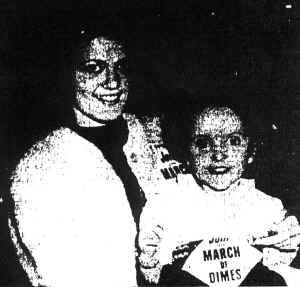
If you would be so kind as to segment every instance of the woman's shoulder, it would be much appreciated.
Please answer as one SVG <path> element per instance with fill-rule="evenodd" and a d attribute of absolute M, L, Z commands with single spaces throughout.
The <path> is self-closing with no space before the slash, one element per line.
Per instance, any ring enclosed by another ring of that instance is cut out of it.
<path fill-rule="evenodd" d="M 99 149 L 72 130 L 66 127 L 62 127 L 51 132 L 44 138 L 34 144 L 24 155 L 19 162 L 14 171 L 11 178 L 13 183 L 17 183 L 21 182 L 26 183 L 41 181 L 45 180 L 48 178 L 66 175 L 71 172 L 76 174 L 76 170 L 82 174 L 84 173 L 84 169 L 96 168 L 97 160 L 101 162 L 105 162 L 103 155 Z"/>
<path fill-rule="evenodd" d="M 58 159 L 72 146 L 76 146 L 80 145 L 80 137 L 74 132 L 68 128 L 63 127 L 52 131 L 45 137 L 33 144 L 22 157 L 17 167 L 17 169 L 25 165 L 29 168 L 31 167 L 31 164 L 33 164 L 35 168 L 39 168 L 39 164 L 45 165 L 47 163 L 53 163 L 54 159 Z"/>

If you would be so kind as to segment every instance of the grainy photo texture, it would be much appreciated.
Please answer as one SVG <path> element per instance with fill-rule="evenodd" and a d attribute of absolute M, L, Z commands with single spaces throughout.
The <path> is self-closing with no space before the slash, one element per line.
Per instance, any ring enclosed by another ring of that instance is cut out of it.
<path fill-rule="evenodd" d="M 300 184 L 299 177 L 300 151 L 300 103 L 298 99 L 300 87 L 300 46 L 299 7 L 294 0 L 275 1 L 261 0 L 219 1 L 124 0 L 72 1 L 13 1 L 0 2 L 0 110 L 0 287 L 161 286 L 200 286 L 223 287 L 254 286 L 298 286 L 300 279 Z"/>

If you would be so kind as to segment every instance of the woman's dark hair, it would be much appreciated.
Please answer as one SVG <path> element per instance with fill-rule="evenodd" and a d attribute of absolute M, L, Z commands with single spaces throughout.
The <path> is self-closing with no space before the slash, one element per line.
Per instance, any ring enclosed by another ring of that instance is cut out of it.
<path fill-rule="evenodd" d="M 121 19 L 117 22 L 117 15 L 106 15 L 88 10 L 90 11 L 78 11 L 78 15 L 73 15 L 58 13 L 52 15 L 47 13 L 35 18 L 22 28 L 12 45 L 9 69 L 10 81 L 7 81 L 10 86 L 7 97 L 3 97 L 8 103 L 3 105 L 2 117 L 10 124 L 10 128 L 5 137 L 7 143 L 12 142 L 12 144 L 7 144 L 17 163 L 18 160 L 31 145 L 47 135 L 51 131 L 62 126 L 74 126 L 75 118 L 73 110 L 74 92 L 74 66 L 78 57 L 78 53 L 82 45 L 86 45 L 90 40 L 100 35 L 113 40 L 125 47 L 126 39 L 130 33 L 125 32 L 128 28 Z"/>
<path fill-rule="evenodd" d="M 189 160 L 189 147 L 193 130 L 193 124 L 196 116 L 200 114 L 204 110 L 208 108 L 229 108 L 239 117 L 242 123 L 245 133 L 249 138 L 248 155 L 260 155 L 266 136 L 268 121 L 263 118 L 263 107 L 255 102 L 255 98 L 250 99 L 246 96 L 242 97 L 242 93 L 238 95 L 228 95 L 221 91 L 212 90 L 208 90 L 186 96 L 179 101 L 173 109 L 164 113 L 162 117 L 162 137 L 171 154 L 178 160 L 182 162 L 185 162 Z M 209 94 L 203 94 L 204 92 Z"/>
<path fill-rule="evenodd" d="M 62 124 L 70 126 L 74 125 L 75 120 L 72 107 L 73 108 L 75 88 L 74 77 L 75 69 L 82 55 L 83 50 L 87 47 L 92 40 L 98 37 L 104 37 L 115 42 L 121 46 L 124 53 L 127 55 L 127 51 L 128 25 L 114 17 L 102 17 L 97 14 L 89 15 L 88 21 L 84 21 L 76 23 L 64 31 L 65 35 L 61 41 L 58 41 L 59 49 L 59 70 L 58 74 L 59 80 L 60 94 L 62 99 L 61 103 L 67 113 L 64 114 L 64 119 L 61 120 Z"/>

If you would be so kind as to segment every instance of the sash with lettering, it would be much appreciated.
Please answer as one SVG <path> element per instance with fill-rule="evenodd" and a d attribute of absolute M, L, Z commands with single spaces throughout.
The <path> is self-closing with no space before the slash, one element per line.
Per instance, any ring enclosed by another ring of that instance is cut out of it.
<path fill-rule="evenodd" d="M 253 268 L 262 258 L 262 253 L 253 247 L 244 240 L 240 240 L 235 238 L 223 237 L 216 237 L 203 240 L 193 251 L 187 259 L 182 269 L 188 272 L 203 282 L 210 286 L 235 287 L 239 286 Z"/>

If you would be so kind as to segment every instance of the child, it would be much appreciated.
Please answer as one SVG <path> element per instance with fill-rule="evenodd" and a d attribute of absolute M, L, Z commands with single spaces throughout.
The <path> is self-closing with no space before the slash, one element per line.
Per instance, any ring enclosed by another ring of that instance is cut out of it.
<path fill-rule="evenodd" d="M 168 189 L 146 204 L 141 216 L 140 225 L 139 244 L 141 252 L 139 258 L 142 272 L 148 281 L 154 283 L 159 283 L 162 267 L 174 263 L 174 256 L 183 257 L 189 252 L 187 244 L 178 254 L 178 246 L 215 237 L 233 237 L 253 245 L 259 245 L 265 247 L 264 241 L 273 240 L 272 248 L 263 248 L 263 263 L 274 262 L 271 264 L 285 264 L 289 265 L 296 255 L 299 238 L 293 234 L 298 227 L 298 223 L 295 217 L 287 215 L 280 200 L 266 194 L 255 188 L 254 180 L 242 178 L 247 166 L 253 162 L 256 149 L 251 122 L 247 121 L 244 116 L 250 114 L 238 113 L 228 107 L 212 107 L 196 112 L 172 119 L 169 132 L 177 129 L 177 134 L 167 140 L 171 151 L 170 143 L 177 144 L 177 157 L 188 162 L 188 166 L 192 175 L 180 175 L 174 183 L 174 189 Z M 171 282 L 184 285 L 189 282 Z M 184 140 L 183 144 L 179 145 L 179 140 Z M 270 282 L 277 285 L 279 282 Z M 248 284 L 255 283 L 251 280 Z M 261 284 L 265 282 L 255 282 Z"/>

